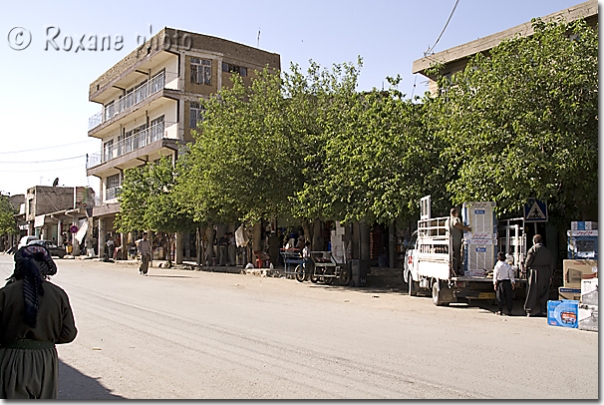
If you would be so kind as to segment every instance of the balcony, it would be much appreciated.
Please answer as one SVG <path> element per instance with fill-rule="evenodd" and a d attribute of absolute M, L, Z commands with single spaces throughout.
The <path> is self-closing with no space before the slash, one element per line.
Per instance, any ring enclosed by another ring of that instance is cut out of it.
<path fill-rule="evenodd" d="M 115 101 L 104 106 L 102 110 L 89 118 L 89 131 L 97 127 L 124 112 L 148 99 L 153 95 L 164 89 L 178 90 L 178 74 L 166 72 L 162 72 L 154 77 L 149 81 L 130 92 Z"/>
<path fill-rule="evenodd" d="M 105 143 L 101 150 L 101 153 L 89 154 L 87 164 L 87 169 L 100 165 L 121 156 L 142 148 L 152 143 L 161 139 L 177 139 L 178 135 L 177 131 L 178 127 L 177 123 L 167 123 L 161 122 L 141 131 L 135 135 L 119 141 L 115 143 L 112 141 Z"/>
<path fill-rule="evenodd" d="M 107 201 L 115 199 L 120 195 L 122 190 L 121 186 L 116 186 L 118 187 L 107 188 L 106 190 L 105 197 L 105 201 Z"/>

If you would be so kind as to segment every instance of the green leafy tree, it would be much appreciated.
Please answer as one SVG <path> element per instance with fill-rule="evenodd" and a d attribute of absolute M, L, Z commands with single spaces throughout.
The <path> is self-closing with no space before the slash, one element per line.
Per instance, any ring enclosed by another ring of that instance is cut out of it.
<path fill-rule="evenodd" d="M 121 211 L 117 216 L 117 227 L 123 232 L 135 230 L 148 229 L 159 232 L 173 233 L 194 230 L 196 226 L 193 218 L 179 200 L 177 195 L 173 190 L 176 183 L 176 171 L 170 157 L 162 157 L 158 162 L 126 170 L 121 193 L 119 197 Z M 169 246 L 168 262 L 171 262 L 171 242 Z"/>
<path fill-rule="evenodd" d="M 17 212 L 15 208 L 10 201 L 10 197 L 8 195 L 0 194 L 0 235 L 5 234 L 12 234 L 18 232 L 17 223 L 14 216 Z"/>
<path fill-rule="evenodd" d="M 579 218 L 597 204 L 598 132 L 598 32 L 580 21 L 570 23 L 533 21 L 535 33 L 529 37 L 519 37 L 505 41 L 490 51 L 489 56 L 480 54 L 471 60 L 464 71 L 453 76 L 450 80 L 440 79 L 441 96 L 432 102 L 433 114 L 437 121 L 434 126 L 439 136 L 446 144 L 442 157 L 452 175 L 447 188 L 456 203 L 471 200 L 496 200 L 502 212 L 517 212 L 529 197 L 534 197 L 548 202 L 550 212 L 559 218 Z"/>

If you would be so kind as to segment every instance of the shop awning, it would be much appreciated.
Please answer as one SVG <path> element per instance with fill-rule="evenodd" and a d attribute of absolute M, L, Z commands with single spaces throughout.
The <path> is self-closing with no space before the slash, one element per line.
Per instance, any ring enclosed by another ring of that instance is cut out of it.
<path fill-rule="evenodd" d="M 84 221 L 83 224 L 77 232 L 75 236 L 75 237 L 79 244 L 81 244 L 83 240 L 86 235 L 88 227 L 88 221 Z"/>

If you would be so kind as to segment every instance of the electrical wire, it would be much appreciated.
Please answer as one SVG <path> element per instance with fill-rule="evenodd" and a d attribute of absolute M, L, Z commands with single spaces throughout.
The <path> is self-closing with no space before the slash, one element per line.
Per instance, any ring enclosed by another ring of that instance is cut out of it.
<path fill-rule="evenodd" d="M 62 161 L 77 159 L 82 158 L 87 156 L 85 155 L 80 155 L 72 157 L 46 160 L 32 161 L 0 161 L 0 164 L 31 164 L 48 163 Z"/>
<path fill-rule="evenodd" d="M 13 170 L 15 169 L 7 170 L 0 170 L 0 173 L 39 173 L 43 171 L 46 172 L 56 172 L 63 171 L 72 170 L 85 167 L 81 164 L 75 166 L 61 167 L 57 168 L 51 167 L 43 169 L 39 168 L 35 169 L 23 169 Z"/>
<path fill-rule="evenodd" d="M 445 31 L 454 13 L 459 2 L 459 0 L 456 0 L 456 1 L 452 10 L 440 34 L 432 47 L 430 47 L 424 52 L 424 56 L 426 56 L 432 52 L 432 51 L 438 43 Z"/>
<path fill-rule="evenodd" d="M 70 144 L 57 145 L 46 147 L 32 149 L 15 151 L 0 152 L 0 155 L 13 154 L 32 152 L 37 151 L 51 149 L 62 147 L 67 147 L 84 143 L 90 142 L 92 139 L 87 139 L 89 140 L 83 140 L 83 141 L 68 143 Z"/>

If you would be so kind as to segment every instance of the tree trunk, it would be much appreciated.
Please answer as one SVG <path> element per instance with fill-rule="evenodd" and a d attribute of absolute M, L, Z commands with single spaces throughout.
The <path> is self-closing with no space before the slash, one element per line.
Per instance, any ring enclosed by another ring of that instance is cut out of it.
<path fill-rule="evenodd" d="M 203 255 L 202 250 L 203 249 L 202 242 L 202 230 L 200 227 L 196 227 L 196 261 L 197 265 L 201 265 L 202 263 L 202 259 Z"/>
<path fill-rule="evenodd" d="M 172 266 L 172 262 L 171 258 L 172 254 L 172 242 L 175 236 L 175 233 L 170 233 L 168 239 L 168 250 L 167 254 L 168 268 L 171 268 Z"/>

